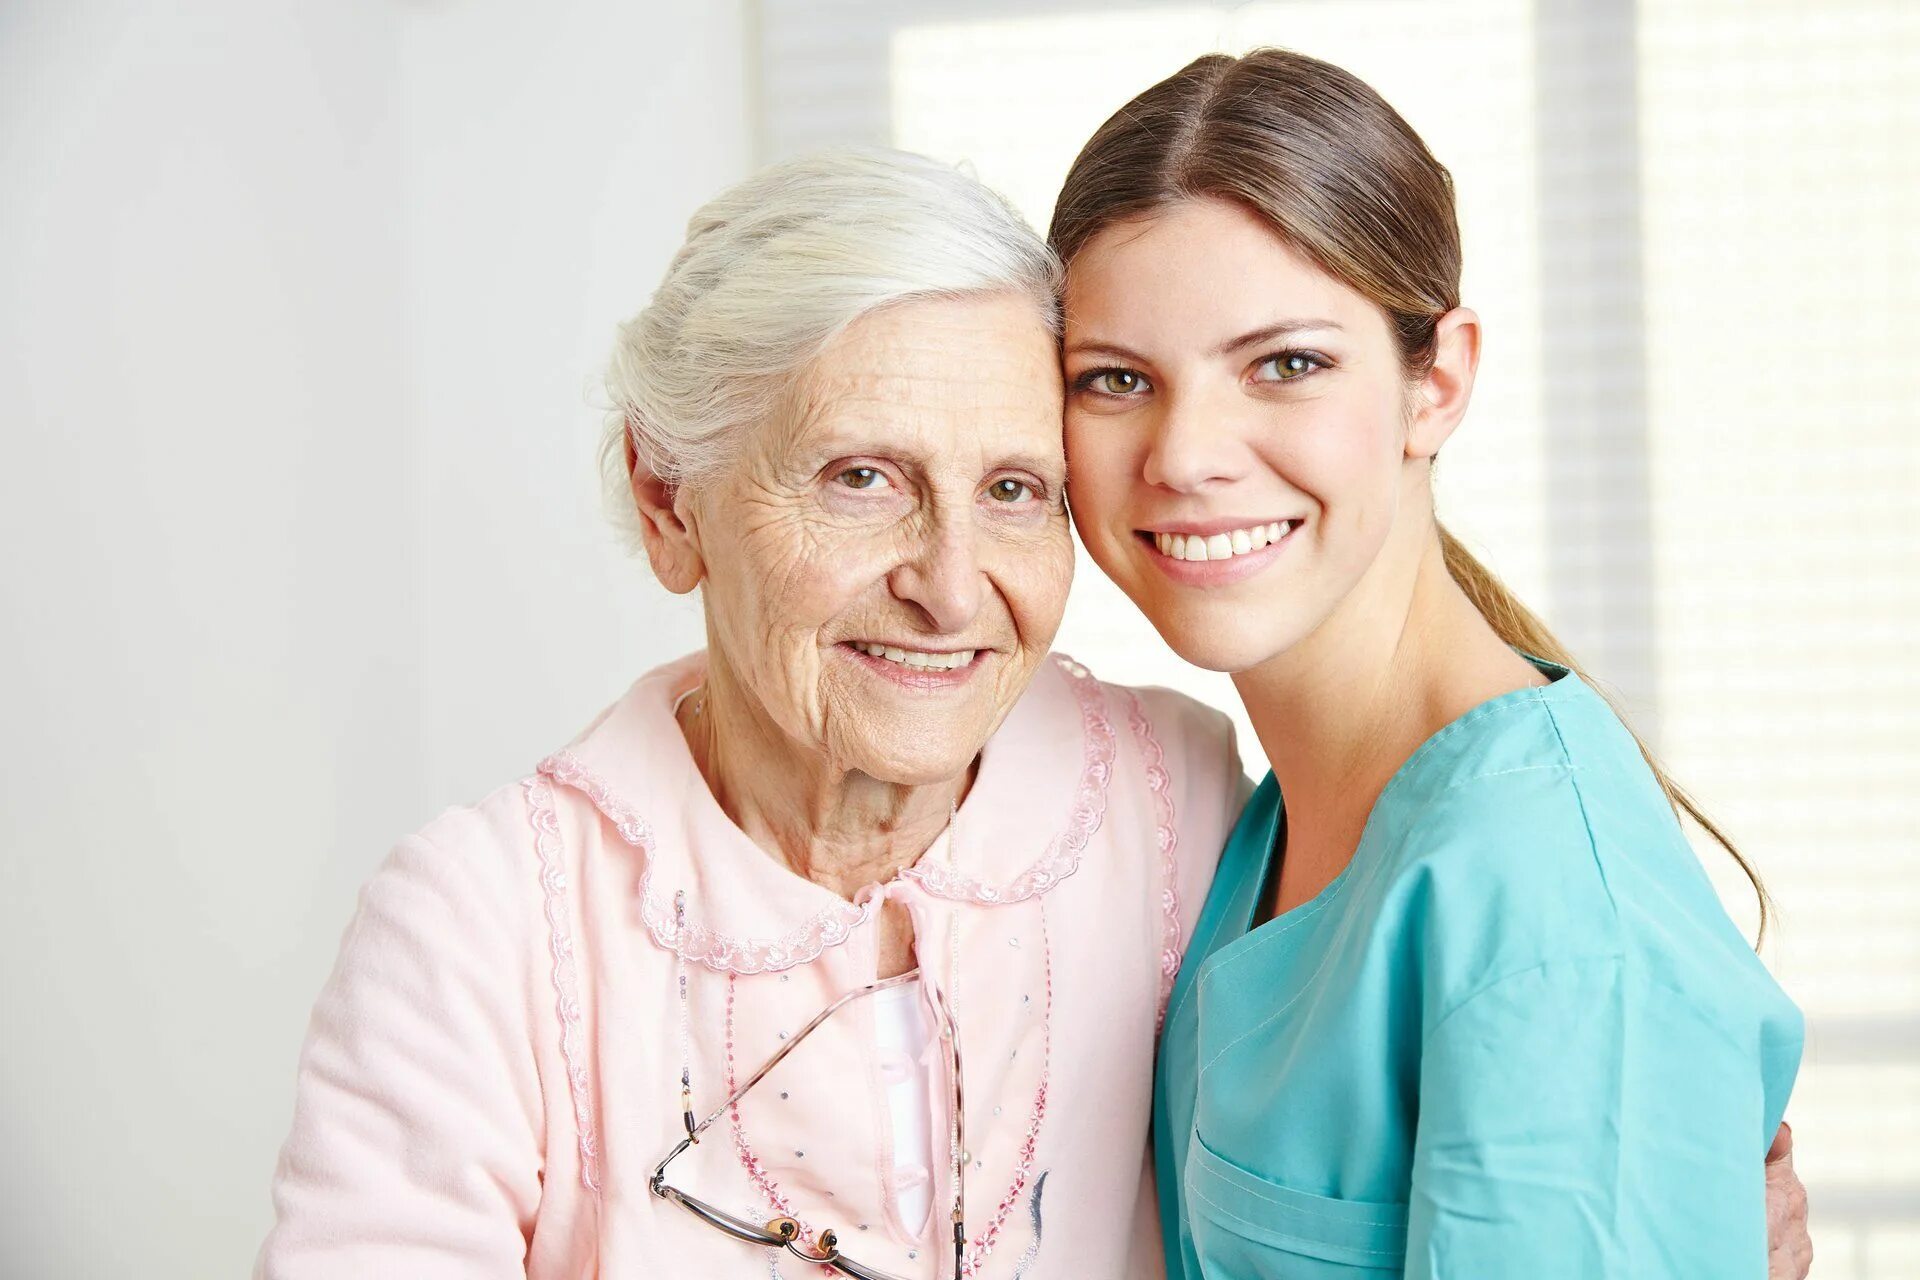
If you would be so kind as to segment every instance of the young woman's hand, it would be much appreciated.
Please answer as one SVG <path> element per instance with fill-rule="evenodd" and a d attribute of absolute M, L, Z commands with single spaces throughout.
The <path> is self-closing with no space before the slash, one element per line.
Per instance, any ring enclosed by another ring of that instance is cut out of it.
<path fill-rule="evenodd" d="M 1768 1154 L 1765 1172 L 1769 1245 L 1768 1280 L 1806 1280 L 1810 1272 L 1813 1248 L 1808 1229 L 1808 1203 L 1806 1190 L 1794 1170 L 1792 1156 L 1793 1141 L 1790 1127 L 1782 1123 Z"/>

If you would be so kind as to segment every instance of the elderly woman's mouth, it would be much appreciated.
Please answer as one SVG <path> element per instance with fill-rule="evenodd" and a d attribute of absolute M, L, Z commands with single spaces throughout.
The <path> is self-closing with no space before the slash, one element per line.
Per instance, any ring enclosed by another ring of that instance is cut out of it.
<path fill-rule="evenodd" d="M 884 677 L 918 687 L 936 687 L 962 683 L 980 666 L 983 655 L 992 651 L 974 648 L 946 650 L 929 650 L 889 644 L 883 641 L 845 641 L 838 646 L 863 666 Z"/>

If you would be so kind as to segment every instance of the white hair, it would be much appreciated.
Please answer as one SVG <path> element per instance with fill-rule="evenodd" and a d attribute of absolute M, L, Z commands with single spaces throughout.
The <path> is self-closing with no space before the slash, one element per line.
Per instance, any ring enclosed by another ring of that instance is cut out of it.
<path fill-rule="evenodd" d="M 784 395 L 829 341 L 860 317 L 889 305 L 916 299 L 1012 291 L 1029 296 L 1050 329 L 1058 334 L 1060 267 L 1045 243 L 1003 199 L 963 171 L 918 155 L 876 147 L 830 149 L 764 169 L 710 201 L 690 219 L 685 241 L 646 308 L 621 327 L 606 380 L 611 406 L 600 460 L 611 504 L 629 523 L 635 515 L 625 454 L 629 443 L 642 464 L 671 484 L 696 485 L 723 470 L 736 455 L 745 428 L 781 410 Z"/>

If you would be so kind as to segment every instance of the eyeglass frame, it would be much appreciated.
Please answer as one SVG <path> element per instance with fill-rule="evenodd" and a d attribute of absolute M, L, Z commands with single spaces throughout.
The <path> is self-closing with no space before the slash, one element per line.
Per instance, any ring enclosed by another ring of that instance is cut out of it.
<path fill-rule="evenodd" d="M 700 1135 L 736 1105 L 806 1038 L 840 1009 L 864 997 L 918 980 L 918 970 L 869 983 L 841 995 L 790 1037 L 720 1105 L 702 1119 L 695 1121 L 689 1093 L 683 1089 L 682 1116 L 686 1134 L 659 1162 L 649 1180 L 650 1193 L 679 1206 L 732 1238 L 774 1249 L 782 1248 L 801 1260 L 828 1267 L 855 1280 L 901 1280 L 905 1279 L 869 1268 L 839 1253 L 837 1232 L 830 1228 L 820 1231 L 816 1253 L 805 1247 L 799 1222 L 791 1216 L 775 1217 L 763 1227 L 731 1214 L 666 1183 L 665 1172 L 671 1162 L 700 1141 Z M 951 1088 L 951 1138 L 960 1157 L 953 1161 L 953 1203 L 951 1213 L 954 1253 L 954 1280 L 961 1280 L 965 1273 L 964 1170 L 966 1159 L 964 1104 L 959 1036 L 944 994 L 935 984 L 928 984 L 940 1038 L 948 1047 Z"/>

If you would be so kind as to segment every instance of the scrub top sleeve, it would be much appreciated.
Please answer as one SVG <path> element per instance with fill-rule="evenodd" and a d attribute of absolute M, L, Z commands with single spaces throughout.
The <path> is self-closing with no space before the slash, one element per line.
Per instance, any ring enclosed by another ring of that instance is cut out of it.
<path fill-rule="evenodd" d="M 1496 980 L 1444 1015 L 1428 1031 L 1420 1062 L 1406 1276 L 1423 1280 L 1576 1280 L 1653 1275 L 1756 1280 L 1767 1273 L 1763 1172 L 1765 1108 L 1757 1050 L 1744 1050 L 1671 989 L 1635 974 L 1619 956 L 1551 961 Z"/>

